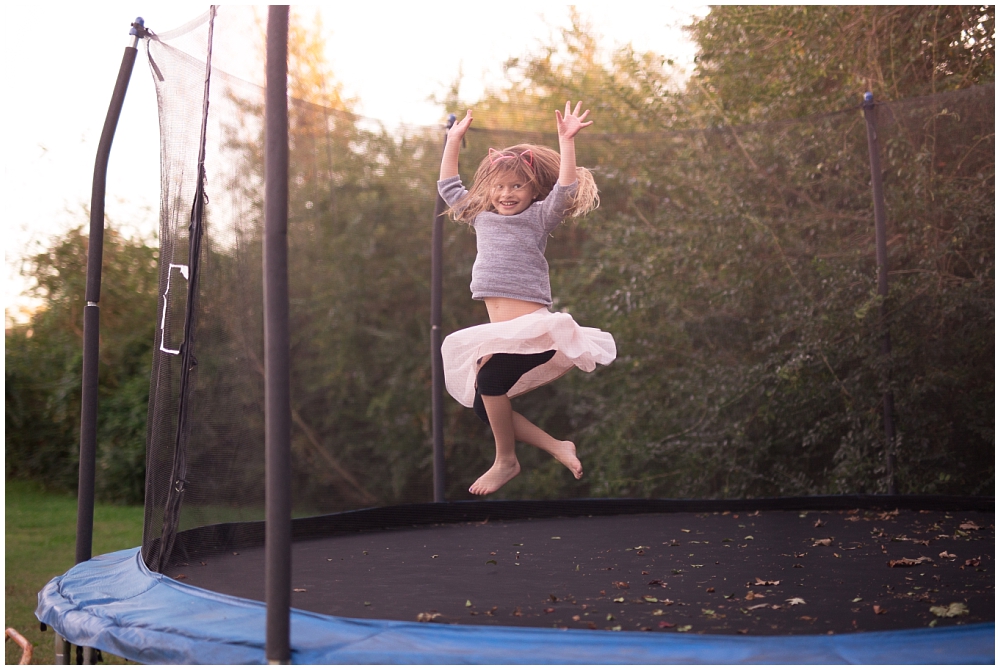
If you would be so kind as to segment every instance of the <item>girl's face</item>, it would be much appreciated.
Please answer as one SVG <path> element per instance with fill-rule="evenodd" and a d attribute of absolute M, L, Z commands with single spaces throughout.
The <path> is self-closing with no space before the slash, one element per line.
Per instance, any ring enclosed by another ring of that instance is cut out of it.
<path fill-rule="evenodd" d="M 525 183 L 523 179 L 515 175 L 508 175 L 497 178 L 493 184 L 490 195 L 491 203 L 497 212 L 502 215 L 509 216 L 518 214 L 526 210 L 532 203 L 534 199 L 534 189 L 531 184 Z"/>

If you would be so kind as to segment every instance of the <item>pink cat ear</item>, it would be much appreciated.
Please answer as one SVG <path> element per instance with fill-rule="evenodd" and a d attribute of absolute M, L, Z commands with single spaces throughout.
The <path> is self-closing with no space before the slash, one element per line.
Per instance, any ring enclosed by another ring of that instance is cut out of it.
<path fill-rule="evenodd" d="M 532 150 L 528 149 L 520 154 L 521 159 L 525 161 L 529 166 L 533 167 L 533 155 Z"/>
<path fill-rule="evenodd" d="M 510 156 L 506 155 L 502 152 L 495 149 L 491 147 L 488 151 L 488 156 L 490 160 L 491 165 L 498 161 L 503 159 L 510 158 Z"/>

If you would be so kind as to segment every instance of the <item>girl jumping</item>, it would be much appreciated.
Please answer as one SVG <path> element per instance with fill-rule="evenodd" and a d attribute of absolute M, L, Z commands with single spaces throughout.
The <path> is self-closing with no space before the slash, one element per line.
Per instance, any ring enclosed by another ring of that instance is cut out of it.
<path fill-rule="evenodd" d="M 473 120 L 471 111 L 449 131 L 442 160 L 438 189 L 454 219 L 471 223 L 477 234 L 477 255 L 472 272 L 472 298 L 485 301 L 491 323 L 461 330 L 448 336 L 441 347 L 447 391 L 464 406 L 471 407 L 492 428 L 496 445 L 495 464 L 468 489 L 475 495 L 494 493 L 521 471 L 515 452 L 515 439 L 545 450 L 580 479 L 584 473 L 573 442 L 558 440 L 512 409 L 510 399 L 553 381 L 575 367 L 589 372 L 614 360 L 617 351 L 611 334 L 578 325 L 569 314 L 548 311 L 552 303 L 547 263 L 544 256 L 548 236 L 564 218 L 583 215 L 598 206 L 597 189 L 590 171 L 576 166 L 575 135 L 594 122 L 585 120 L 590 110 L 580 113 L 581 102 L 573 111 L 567 101 L 564 114 L 555 111 L 560 151 L 537 145 L 521 144 L 499 151 L 491 148 L 476 172 L 471 190 L 464 190 L 458 172 L 459 148 Z"/>

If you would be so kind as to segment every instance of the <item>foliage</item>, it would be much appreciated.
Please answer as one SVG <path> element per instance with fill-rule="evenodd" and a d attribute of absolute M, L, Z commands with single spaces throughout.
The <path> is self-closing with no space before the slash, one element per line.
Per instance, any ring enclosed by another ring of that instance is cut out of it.
<path fill-rule="evenodd" d="M 503 497 L 627 496 L 726 497 L 886 491 L 883 392 L 894 392 L 898 483 L 903 492 L 984 494 L 993 484 L 994 258 L 993 7 L 734 7 L 717 7 L 689 28 L 701 51 L 690 79 L 666 58 L 627 47 L 606 54 L 579 16 L 554 44 L 507 62 L 508 81 L 472 104 L 448 93 L 445 110 L 477 110 L 460 169 L 465 180 L 488 149 L 528 141 L 555 145 L 553 111 L 570 98 L 586 101 L 596 122 L 577 141 L 579 162 L 595 170 L 603 205 L 584 221 L 560 226 L 547 246 L 556 308 L 615 335 L 620 359 L 593 375 L 572 374 L 515 402 L 518 409 L 554 434 L 577 442 L 587 475 L 578 483 L 543 454 L 521 449 L 523 473 L 500 492 Z M 428 304 L 431 220 L 442 135 L 415 128 L 394 134 L 355 116 L 322 59 L 320 29 L 293 25 L 290 57 L 292 158 L 289 221 L 292 357 L 293 479 L 297 514 L 428 499 L 432 481 Z M 263 498 L 262 102 L 259 90 L 229 80 L 224 100 L 212 101 L 222 143 L 213 159 L 226 169 L 210 172 L 208 219 L 198 313 L 185 526 L 256 515 Z M 8 472 L 71 484 L 78 374 L 72 332 L 80 318 L 50 299 L 37 324 L 60 314 L 67 327 L 8 333 L 8 434 Z M 120 377 L 102 369 L 102 418 L 103 472 L 137 467 L 143 386 L 128 364 L 142 357 L 105 329 Z M 456 500 L 492 459 L 491 433 L 472 413 L 446 399 L 445 423 L 448 497 Z M 863 90 L 875 91 L 889 230 L 891 290 L 884 304 L 877 295 L 866 122 L 857 107 Z M 485 310 L 467 294 L 476 241 L 467 226 L 445 226 L 444 333 L 485 321 Z M 156 388 L 150 482 L 166 492 L 173 454 L 179 358 L 163 356 Z M 190 197 L 177 197 L 165 215 L 161 249 L 184 255 Z M 151 279 L 134 293 L 130 323 L 153 323 Z M 79 250 L 44 267 L 81 273 Z M 882 356 L 881 308 L 886 314 L 893 355 Z"/>
<path fill-rule="evenodd" d="M 879 100 L 894 100 L 956 90 L 995 79 L 995 8 L 976 4 L 972 6 L 784 6 L 776 7 L 742 6 L 717 7 L 689 28 L 700 49 L 695 86 L 708 101 L 705 112 L 717 122 L 744 123 L 799 117 L 858 105 L 861 91 L 872 91 Z"/>
<path fill-rule="evenodd" d="M 36 282 L 33 291 L 44 303 L 27 323 L 9 328 L 6 335 L 5 383 L 5 458 L 7 478 L 31 478 L 61 490 L 76 488 L 82 375 L 82 331 L 88 237 L 77 227 L 54 241 L 49 249 L 26 259 L 26 273 Z M 99 366 L 98 491 L 102 499 L 135 504 L 143 500 L 145 425 L 155 305 L 157 250 L 140 241 L 124 239 L 111 227 L 106 228 L 101 303 L 101 348 Z"/>

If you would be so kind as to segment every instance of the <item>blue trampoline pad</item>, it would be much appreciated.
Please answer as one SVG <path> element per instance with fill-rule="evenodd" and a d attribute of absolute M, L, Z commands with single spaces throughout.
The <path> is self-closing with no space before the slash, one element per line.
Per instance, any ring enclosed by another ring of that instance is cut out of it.
<path fill-rule="evenodd" d="M 293 609 L 291 614 L 292 662 L 299 664 L 357 664 L 450 663 L 505 664 L 549 663 L 572 664 L 791 664 L 993 664 L 995 659 L 995 623 L 983 623 L 942 628 L 831 635 L 777 636 L 710 636 L 455 625 L 333 617 Z M 207 663 L 265 664 L 265 605 L 260 602 L 232 597 L 194 587 L 147 570 L 137 548 L 96 557 L 51 580 L 40 593 L 36 616 L 74 644 L 97 648 L 141 663 L 176 664 Z"/>

